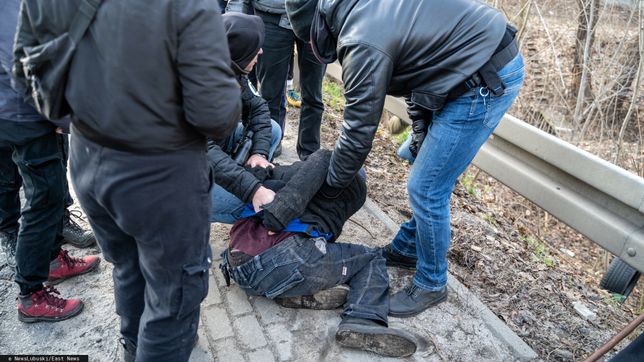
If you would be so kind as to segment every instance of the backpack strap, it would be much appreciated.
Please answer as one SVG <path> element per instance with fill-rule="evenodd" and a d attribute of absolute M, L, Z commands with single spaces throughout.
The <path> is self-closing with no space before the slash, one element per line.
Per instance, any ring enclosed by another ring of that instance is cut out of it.
<path fill-rule="evenodd" d="M 319 237 L 323 237 L 327 241 L 333 238 L 333 233 L 323 233 L 317 229 L 314 225 L 310 224 L 304 223 L 298 218 L 297 218 L 290 221 L 288 225 L 282 230 L 288 232 L 293 232 L 302 233 L 315 238 Z M 256 213 L 253 208 L 252 204 L 247 204 L 246 206 L 240 215 L 240 218 L 247 218 L 255 216 L 263 218 L 262 212 Z"/>

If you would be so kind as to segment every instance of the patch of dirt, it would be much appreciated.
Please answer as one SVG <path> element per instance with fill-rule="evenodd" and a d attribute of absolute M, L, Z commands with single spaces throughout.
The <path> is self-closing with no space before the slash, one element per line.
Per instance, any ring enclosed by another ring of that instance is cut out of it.
<path fill-rule="evenodd" d="M 610 294 L 599 288 L 599 282 L 605 270 L 603 249 L 557 220 L 518 194 L 471 166 L 456 185 L 451 202 L 452 244 L 449 254 L 450 272 L 472 291 L 500 318 L 535 350 L 543 360 L 567 361 L 584 359 L 602 345 L 636 316 L 639 301 L 642 296 L 642 282 L 625 302 L 621 304 Z M 410 165 L 396 156 L 398 145 L 382 126 L 375 136 L 372 150 L 365 164 L 369 196 L 397 223 L 403 222 L 411 216 L 406 187 Z M 322 147 L 332 149 L 341 129 L 343 113 L 336 107 L 326 107 L 322 128 Z M 573 303 L 582 303 L 597 315 L 592 321 L 582 318 L 573 307 Z M 631 338 L 642 332 L 641 327 Z M 290 119 L 299 119 L 293 113 Z M 328 105 L 333 100 L 325 99 Z M 623 347 L 627 341 L 617 347 Z"/>

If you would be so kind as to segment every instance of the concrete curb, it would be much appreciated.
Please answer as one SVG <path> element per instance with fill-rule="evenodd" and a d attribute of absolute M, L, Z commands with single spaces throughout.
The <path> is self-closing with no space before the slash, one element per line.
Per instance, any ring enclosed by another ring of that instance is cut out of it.
<path fill-rule="evenodd" d="M 452 275 L 448 274 L 448 285 L 456 294 L 458 299 L 472 309 L 480 318 L 484 323 L 496 337 L 505 342 L 518 360 L 533 360 L 538 358 L 538 354 L 501 320 L 466 287 Z M 369 213 L 382 222 L 388 229 L 394 233 L 398 232 L 399 226 L 387 215 L 368 197 L 363 208 Z"/>

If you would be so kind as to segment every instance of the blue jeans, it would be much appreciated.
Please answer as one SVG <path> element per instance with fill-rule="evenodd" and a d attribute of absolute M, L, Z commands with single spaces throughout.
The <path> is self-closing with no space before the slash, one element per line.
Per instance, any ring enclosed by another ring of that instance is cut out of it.
<path fill-rule="evenodd" d="M 241 265 L 231 268 L 231 277 L 248 294 L 265 296 L 269 298 L 309 295 L 342 284 L 348 284 L 350 288 L 342 315 L 352 317 L 374 320 L 387 325 L 387 315 L 389 310 L 388 277 L 384 258 L 379 250 L 356 244 L 338 243 L 326 243 L 323 238 L 312 238 L 297 234 L 287 238 L 280 243 Z M 228 263 L 228 257 L 224 251 L 224 262 Z"/>
<path fill-rule="evenodd" d="M 517 96 L 523 81 L 523 62 L 520 54 L 498 72 L 506 87 L 504 94 L 496 97 L 485 87 L 474 88 L 463 95 L 446 103 L 443 109 L 434 113 L 427 135 L 415 160 L 403 145 L 400 155 L 413 162 L 407 186 L 413 217 L 401 225 L 399 231 L 392 241 L 392 248 L 400 254 L 418 259 L 413 283 L 420 288 L 431 291 L 441 290 L 447 284 L 447 254 L 451 241 L 450 218 L 450 197 L 457 179 L 468 166 L 478 151 L 498 124 Z"/>
<path fill-rule="evenodd" d="M 212 210 L 210 216 L 210 221 L 231 224 L 235 222 L 245 207 L 245 204 L 235 196 L 227 191 L 222 187 L 214 183 L 210 194 L 211 198 Z M 282 137 L 282 132 L 280 127 L 277 122 L 271 119 L 272 133 L 271 145 L 269 151 L 268 160 L 271 161 L 274 153 L 280 142 Z M 235 145 L 242 136 L 243 127 L 240 123 L 232 137 L 229 137 L 229 141 L 224 150 L 225 152 L 230 153 Z"/>

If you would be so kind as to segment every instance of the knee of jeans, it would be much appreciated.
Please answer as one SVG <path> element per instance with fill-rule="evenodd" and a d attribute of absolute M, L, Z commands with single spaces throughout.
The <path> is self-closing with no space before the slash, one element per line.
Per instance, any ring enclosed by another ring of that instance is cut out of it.
<path fill-rule="evenodd" d="M 275 145 L 282 139 L 282 135 L 283 133 L 281 128 L 277 122 L 275 120 L 271 119 L 271 126 L 272 138 L 271 145 Z"/>

